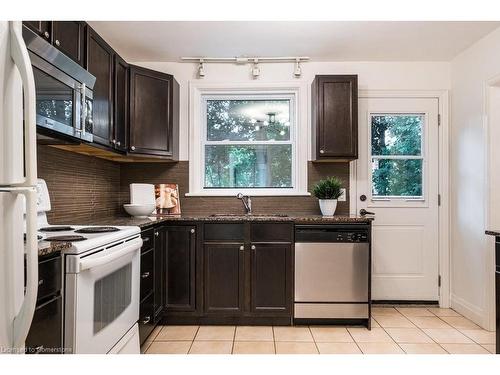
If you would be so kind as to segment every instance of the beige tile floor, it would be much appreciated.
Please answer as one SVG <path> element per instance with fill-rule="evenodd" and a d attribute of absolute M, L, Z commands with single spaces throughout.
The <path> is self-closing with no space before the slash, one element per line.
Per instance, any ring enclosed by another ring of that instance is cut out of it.
<path fill-rule="evenodd" d="M 274 327 L 268 326 L 160 326 L 155 329 L 142 348 L 142 352 L 148 354 L 371 354 L 486 354 L 495 352 L 495 333 L 486 331 L 451 309 L 443 309 L 432 307 L 394 307 L 374 307 L 372 311 L 373 318 L 371 331 L 361 327 L 323 326 Z"/>

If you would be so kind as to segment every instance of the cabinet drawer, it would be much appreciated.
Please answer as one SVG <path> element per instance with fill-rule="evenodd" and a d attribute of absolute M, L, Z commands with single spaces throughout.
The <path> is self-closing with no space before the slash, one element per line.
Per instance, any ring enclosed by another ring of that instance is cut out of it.
<path fill-rule="evenodd" d="M 292 242 L 294 229 L 292 223 L 251 223 L 251 242 Z"/>
<path fill-rule="evenodd" d="M 149 251 L 141 255 L 141 263 L 140 296 L 141 300 L 153 291 L 154 269 L 154 251 L 150 249 Z"/>
<path fill-rule="evenodd" d="M 245 226 L 244 224 L 236 223 L 209 223 L 204 225 L 204 240 L 209 241 L 239 241 L 244 240 Z"/>
<path fill-rule="evenodd" d="M 62 284 L 62 261 L 60 256 L 42 261 L 39 263 L 38 292 L 37 299 L 40 300 L 46 297 L 56 293 L 61 290 Z"/>
<path fill-rule="evenodd" d="M 52 353 L 57 354 L 62 352 L 62 298 L 59 294 L 58 296 L 37 307 L 35 311 L 29 333 L 26 339 L 26 353 L 33 354 L 48 354 Z"/>
<path fill-rule="evenodd" d="M 146 230 L 142 231 L 141 235 L 143 242 L 142 248 L 141 249 L 141 253 L 143 253 L 153 248 L 154 246 L 154 228 L 153 228 Z"/>
<path fill-rule="evenodd" d="M 155 327 L 154 320 L 154 295 L 151 293 L 147 298 L 140 303 L 140 308 L 139 319 L 138 323 L 139 329 L 140 342 L 141 346 L 147 338 L 151 333 Z"/>

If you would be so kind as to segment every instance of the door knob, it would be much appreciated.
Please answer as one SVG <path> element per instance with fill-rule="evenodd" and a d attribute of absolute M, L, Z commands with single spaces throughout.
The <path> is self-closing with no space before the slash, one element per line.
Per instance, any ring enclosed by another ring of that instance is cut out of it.
<path fill-rule="evenodd" d="M 366 195 L 362 194 L 364 195 L 360 195 L 360 201 L 364 201 L 362 202 L 366 201 L 367 198 Z"/>
<path fill-rule="evenodd" d="M 362 216 L 364 216 L 368 214 L 369 215 L 375 215 L 375 213 L 374 212 L 370 212 L 364 209 L 360 209 L 359 214 Z"/>

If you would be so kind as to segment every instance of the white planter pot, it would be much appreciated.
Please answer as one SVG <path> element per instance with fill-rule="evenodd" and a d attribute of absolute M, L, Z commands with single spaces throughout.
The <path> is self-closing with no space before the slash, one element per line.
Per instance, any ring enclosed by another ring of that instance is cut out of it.
<path fill-rule="evenodd" d="M 337 199 L 319 199 L 319 205 L 323 216 L 333 216 L 336 210 L 337 204 Z"/>

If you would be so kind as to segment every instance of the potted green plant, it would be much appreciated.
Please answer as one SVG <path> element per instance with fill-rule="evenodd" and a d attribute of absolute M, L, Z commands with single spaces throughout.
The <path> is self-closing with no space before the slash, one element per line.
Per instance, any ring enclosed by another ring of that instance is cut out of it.
<path fill-rule="evenodd" d="M 342 195 L 342 181 L 339 177 L 332 176 L 320 181 L 314 186 L 313 191 L 314 196 L 319 199 L 319 205 L 323 216 L 333 216 L 335 212 L 337 206 L 337 202 L 338 198 Z"/>

